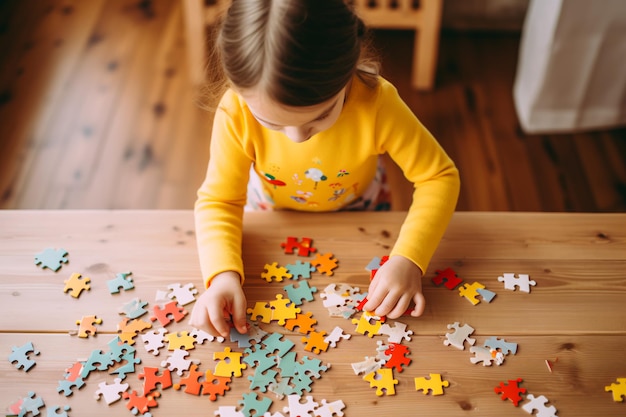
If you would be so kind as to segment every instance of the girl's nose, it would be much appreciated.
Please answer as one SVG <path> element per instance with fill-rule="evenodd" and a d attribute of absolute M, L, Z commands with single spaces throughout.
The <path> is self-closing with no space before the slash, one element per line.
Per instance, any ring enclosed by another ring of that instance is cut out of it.
<path fill-rule="evenodd" d="M 307 140 L 311 137 L 312 128 L 310 127 L 302 128 L 304 127 L 285 127 L 283 132 L 288 138 L 294 142 L 299 143 L 303 142 Z"/>

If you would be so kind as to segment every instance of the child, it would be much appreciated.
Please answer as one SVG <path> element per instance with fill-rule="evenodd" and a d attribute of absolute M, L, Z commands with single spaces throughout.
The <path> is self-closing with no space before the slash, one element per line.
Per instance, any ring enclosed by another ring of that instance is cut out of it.
<path fill-rule="evenodd" d="M 233 0 L 221 26 L 216 45 L 229 86 L 216 111 L 212 133 L 210 159 L 206 178 L 199 191 L 195 208 L 196 228 L 201 268 L 207 290 L 197 299 L 189 323 L 217 335 L 228 336 L 231 323 L 241 334 L 246 332 L 246 300 L 242 287 L 244 273 L 241 255 L 242 223 L 244 207 L 323 211 L 373 207 L 381 193 L 379 156 L 387 152 L 415 187 L 412 204 L 388 260 L 379 270 L 370 285 L 365 310 L 396 319 L 415 301 L 413 316 L 420 316 L 426 306 L 421 288 L 421 279 L 454 211 L 459 191 L 459 176 L 455 165 L 401 99 L 393 86 L 377 74 L 377 67 L 366 60 L 363 23 L 343 0 Z"/>

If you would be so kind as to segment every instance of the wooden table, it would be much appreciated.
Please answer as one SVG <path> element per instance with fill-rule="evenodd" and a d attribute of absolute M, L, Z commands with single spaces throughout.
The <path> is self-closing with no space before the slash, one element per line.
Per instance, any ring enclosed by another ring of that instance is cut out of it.
<path fill-rule="evenodd" d="M 311 394 L 317 402 L 343 400 L 345 416 L 391 415 L 400 416 L 429 415 L 526 416 L 524 410 L 497 396 L 493 390 L 500 382 L 523 377 L 522 386 L 535 396 L 545 395 L 561 416 L 626 416 L 626 402 L 615 402 L 604 387 L 626 376 L 626 214 L 456 213 L 425 277 L 423 285 L 428 305 L 423 318 L 400 318 L 415 333 L 408 345 L 412 362 L 402 373 L 396 372 L 396 395 L 378 397 L 366 381 L 354 374 L 351 364 L 374 354 L 380 335 L 371 338 L 358 334 L 350 320 L 330 317 L 318 294 L 330 283 L 347 283 L 367 290 L 368 273 L 364 268 L 373 257 L 387 254 L 398 232 L 404 213 L 342 213 L 329 215 L 282 212 L 248 214 L 245 220 L 244 259 L 246 264 L 248 304 L 273 299 L 285 283 L 267 283 L 259 277 L 266 263 L 286 264 L 302 258 L 284 254 L 280 245 L 287 236 L 312 237 L 319 252 L 332 252 L 340 263 L 332 277 L 316 273 L 309 283 L 319 289 L 315 300 L 301 306 L 318 320 L 317 329 L 329 331 L 339 325 L 353 337 L 318 355 L 304 351 L 301 336 L 275 324 L 260 324 L 265 330 L 280 332 L 296 343 L 297 356 L 316 356 L 333 366 L 314 383 Z M 166 290 L 170 283 L 200 283 L 191 211 L 5 211 L 0 213 L 0 302 L 2 306 L 0 344 L 5 360 L 0 361 L 0 406 L 4 408 L 33 390 L 50 406 L 70 404 L 72 416 L 129 415 L 123 400 L 109 406 L 93 398 L 100 382 L 114 380 L 107 372 L 91 372 L 84 387 L 67 398 L 55 391 L 67 367 L 96 349 L 106 350 L 120 320 L 119 307 L 136 296 L 153 304 L 157 290 Z M 211 416 L 218 406 L 234 406 L 249 389 L 248 368 L 242 378 L 234 378 L 229 392 L 215 402 L 170 388 L 163 391 L 153 415 Z M 508 355 L 501 366 L 484 367 L 470 362 L 471 352 L 443 345 L 448 324 L 458 322 L 472 325 L 477 347 L 492 335 L 519 344 L 517 355 Z M 482 302 L 474 306 L 457 293 L 431 283 L 434 272 L 451 266 L 466 283 L 477 281 L 498 294 L 491 303 Z M 69 252 L 69 262 L 56 273 L 34 266 L 34 255 L 48 247 L 63 248 Z M 31 341 L 40 352 L 30 372 L 19 371 L 6 359 L 14 347 Z M 142 386 L 138 376 L 143 366 L 159 366 L 168 354 L 164 347 L 156 357 L 146 352 L 139 337 L 136 352 L 143 362 L 125 381 L 141 394 Z M 414 378 L 439 372 L 450 384 L 442 396 L 425 395 L 415 390 Z M 508 272 L 527 274 L 537 283 L 529 294 L 505 290 L 496 277 Z M 229 346 L 239 351 L 236 342 L 199 344 L 190 356 L 200 362 L 200 370 L 214 369 L 213 353 Z M 95 337 L 83 339 L 70 335 L 81 316 L 95 314 L 104 320 Z M 63 292 L 64 281 L 75 271 L 91 278 L 91 289 L 76 299 Z M 105 282 L 124 271 L 132 271 L 135 289 L 111 295 Z M 268 394 L 274 401 L 270 412 L 282 412 L 287 402 Z M 184 320 L 168 327 L 168 331 L 191 330 Z M 551 373 L 546 365 L 548 359 L 554 365 Z"/>

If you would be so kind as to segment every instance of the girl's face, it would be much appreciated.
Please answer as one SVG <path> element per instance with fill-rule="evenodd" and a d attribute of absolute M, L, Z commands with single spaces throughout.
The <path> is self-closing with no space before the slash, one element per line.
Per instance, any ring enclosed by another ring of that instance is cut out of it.
<path fill-rule="evenodd" d="M 269 129 L 284 133 L 289 139 L 297 143 L 305 142 L 314 135 L 331 127 L 337 120 L 342 110 L 348 87 L 344 87 L 337 95 L 329 100 L 313 106 L 299 107 L 285 106 L 270 99 L 263 93 L 254 89 L 239 91 L 252 114 L 260 124 Z"/>

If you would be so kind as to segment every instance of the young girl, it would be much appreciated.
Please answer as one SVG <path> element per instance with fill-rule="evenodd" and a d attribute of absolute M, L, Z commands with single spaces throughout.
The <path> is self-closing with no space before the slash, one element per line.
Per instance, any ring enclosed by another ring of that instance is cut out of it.
<path fill-rule="evenodd" d="M 241 254 L 243 207 L 322 211 L 375 207 L 384 193 L 378 157 L 387 152 L 415 187 L 411 206 L 388 260 L 379 270 L 370 285 L 365 310 L 397 319 L 414 302 L 413 316 L 422 315 L 425 303 L 421 288 L 421 279 L 455 209 L 459 191 L 459 176 L 455 165 L 401 99 L 393 86 L 377 74 L 377 66 L 368 62 L 364 40 L 365 30 L 363 23 L 343 0 L 233 0 L 220 29 L 216 44 L 222 66 L 230 86 L 223 96 L 216 111 L 211 138 L 210 159 L 206 178 L 199 191 L 195 208 L 196 228 L 201 268 L 207 290 L 196 300 L 189 324 L 223 336 L 229 335 L 230 323 L 241 333 L 246 333 L 246 300 L 242 287 L 244 273 Z"/>

